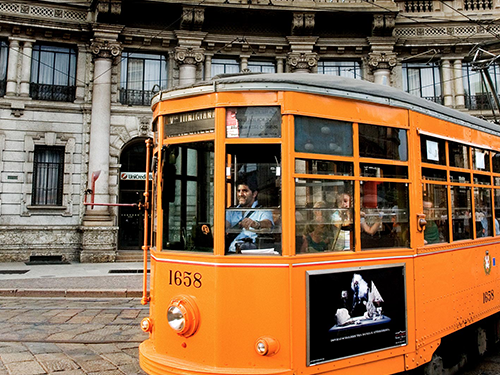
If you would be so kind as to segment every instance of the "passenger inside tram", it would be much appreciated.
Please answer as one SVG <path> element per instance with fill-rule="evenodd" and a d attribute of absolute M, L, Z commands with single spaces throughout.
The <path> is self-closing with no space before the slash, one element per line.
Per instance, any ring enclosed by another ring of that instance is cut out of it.
<path fill-rule="evenodd" d="M 280 204 L 281 182 L 279 159 L 280 161 L 280 145 L 259 145 L 259 152 L 256 152 L 256 146 L 244 144 L 227 145 L 226 192 L 226 254 L 280 254 L 281 248 L 281 215 Z"/>
<path fill-rule="evenodd" d="M 274 227 L 273 214 L 271 210 L 258 210 L 260 206 L 257 199 L 258 193 L 257 186 L 254 182 L 243 180 L 239 180 L 236 184 L 237 188 L 236 191 L 238 203 L 237 208 L 246 210 L 226 210 L 226 230 L 231 229 L 236 236 L 231 242 L 228 236 L 229 247 L 228 250 L 231 253 L 240 253 L 244 250 L 250 250 L 257 249 L 258 245 L 257 241 L 258 239 L 257 231 L 261 229 L 270 228 Z"/>

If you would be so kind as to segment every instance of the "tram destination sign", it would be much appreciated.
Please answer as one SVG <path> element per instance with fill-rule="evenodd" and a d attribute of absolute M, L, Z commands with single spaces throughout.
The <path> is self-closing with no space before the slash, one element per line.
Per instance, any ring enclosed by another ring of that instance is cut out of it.
<path fill-rule="evenodd" d="M 312 271 L 307 272 L 308 314 L 307 318 L 308 338 L 307 365 L 310 366 L 379 350 L 407 345 L 406 301 L 405 296 L 405 269 L 403 264 L 386 266 L 362 267 L 343 269 Z"/>

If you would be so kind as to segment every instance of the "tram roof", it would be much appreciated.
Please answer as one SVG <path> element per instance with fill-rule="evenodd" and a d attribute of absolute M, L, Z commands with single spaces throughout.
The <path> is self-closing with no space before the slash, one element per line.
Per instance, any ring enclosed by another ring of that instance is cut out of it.
<path fill-rule="evenodd" d="M 413 95 L 392 87 L 372 83 L 367 81 L 338 76 L 306 73 L 277 73 L 273 74 L 251 73 L 244 74 L 214 76 L 211 80 L 199 82 L 189 86 L 163 91 L 154 97 L 152 101 L 152 106 L 163 100 L 217 92 L 246 91 L 291 91 L 345 98 L 387 105 L 411 110 L 458 124 L 476 129 L 500 136 L 500 127 L 492 123 Z"/>

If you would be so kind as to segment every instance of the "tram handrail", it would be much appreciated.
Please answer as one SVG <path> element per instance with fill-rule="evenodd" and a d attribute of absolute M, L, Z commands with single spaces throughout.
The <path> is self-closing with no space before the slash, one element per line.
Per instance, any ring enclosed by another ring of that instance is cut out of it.
<path fill-rule="evenodd" d="M 147 293 L 147 280 L 148 272 L 147 274 L 148 260 L 148 252 L 149 248 L 148 243 L 148 226 L 149 228 L 148 214 L 150 206 L 149 203 L 149 178 L 145 178 L 145 190 L 143 194 L 145 198 L 144 203 L 144 239 L 142 248 L 143 252 L 143 292 L 141 300 L 141 305 L 146 305 L 150 299 Z M 146 143 L 146 176 L 150 175 L 149 174 L 150 168 L 150 161 L 152 144 L 152 140 L 148 138 L 145 143 Z"/>

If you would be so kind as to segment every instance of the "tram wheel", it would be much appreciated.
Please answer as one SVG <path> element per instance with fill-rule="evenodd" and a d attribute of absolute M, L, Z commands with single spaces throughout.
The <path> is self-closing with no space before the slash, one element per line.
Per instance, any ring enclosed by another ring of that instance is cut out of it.
<path fill-rule="evenodd" d="M 424 364 L 423 370 L 423 374 L 426 375 L 443 375 L 443 370 L 444 370 L 442 358 L 439 356 L 434 354 L 431 361 L 425 365 Z"/>

